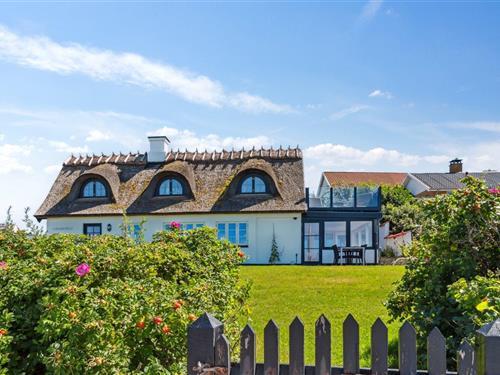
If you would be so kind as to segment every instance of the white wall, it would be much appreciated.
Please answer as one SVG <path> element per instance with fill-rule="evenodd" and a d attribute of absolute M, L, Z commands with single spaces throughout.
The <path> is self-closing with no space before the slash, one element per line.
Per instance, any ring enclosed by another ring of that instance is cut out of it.
<path fill-rule="evenodd" d="M 301 213 L 256 213 L 236 214 L 216 214 L 162 215 L 128 216 L 131 223 L 139 223 L 143 217 L 147 220 L 144 226 L 146 240 L 151 240 L 154 233 L 161 230 L 164 224 L 168 224 L 173 221 L 184 223 L 201 223 L 214 228 L 218 222 L 247 222 L 248 247 L 242 249 L 248 256 L 247 264 L 267 264 L 270 253 L 273 231 L 274 230 L 280 253 L 281 262 L 286 264 L 295 263 L 296 259 L 300 264 L 301 256 Z M 47 230 L 48 234 L 59 233 L 68 233 L 83 234 L 83 223 L 101 223 L 103 234 L 121 235 L 121 230 L 122 216 L 92 216 L 88 217 L 74 217 L 52 218 L 47 219 Z M 107 231 L 107 225 L 111 224 L 111 231 Z"/>
<path fill-rule="evenodd" d="M 386 241 L 386 246 L 387 248 L 391 248 L 396 256 L 402 256 L 402 247 L 411 243 L 412 241 L 412 237 L 411 232 L 405 232 L 405 235 L 394 238 L 388 238 Z"/>

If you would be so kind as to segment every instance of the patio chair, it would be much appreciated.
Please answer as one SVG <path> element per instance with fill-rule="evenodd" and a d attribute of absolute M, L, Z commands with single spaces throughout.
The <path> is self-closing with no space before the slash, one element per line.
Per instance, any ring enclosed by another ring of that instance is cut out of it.
<path fill-rule="evenodd" d="M 334 260 L 333 264 L 334 264 L 338 265 L 340 261 L 340 253 L 339 249 L 337 245 L 333 245 L 332 247 L 334 254 Z"/>

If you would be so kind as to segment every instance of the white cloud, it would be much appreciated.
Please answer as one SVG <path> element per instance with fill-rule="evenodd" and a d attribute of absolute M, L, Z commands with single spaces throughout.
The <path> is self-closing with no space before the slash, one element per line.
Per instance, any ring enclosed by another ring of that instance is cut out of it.
<path fill-rule="evenodd" d="M 406 153 L 395 150 L 386 149 L 381 147 L 378 147 L 367 150 L 363 150 L 345 145 L 326 143 L 306 148 L 304 152 L 305 157 L 314 160 L 325 166 L 331 166 L 336 168 L 349 167 L 367 167 L 374 166 L 382 162 L 393 167 L 406 168 L 414 166 L 421 162 L 436 164 L 447 162 L 451 156 L 447 155 L 434 155 L 424 156 Z"/>
<path fill-rule="evenodd" d="M 454 123 L 450 123 L 449 126 L 455 128 L 478 130 L 484 131 L 495 132 L 499 133 L 500 131 L 500 122 L 490 121 L 478 121 L 476 122 L 470 122 Z"/>
<path fill-rule="evenodd" d="M 371 107 L 364 105 L 353 105 L 353 106 L 343 109 L 330 115 L 329 118 L 334 121 L 339 120 L 347 116 L 369 109 Z"/>
<path fill-rule="evenodd" d="M 205 76 L 186 71 L 167 64 L 153 61 L 135 53 L 124 53 L 87 47 L 76 43 L 60 44 L 42 36 L 27 37 L 16 34 L 0 24 L 0 58 L 21 65 L 65 75 L 74 74 L 83 74 L 97 80 L 119 82 L 139 86 L 145 88 L 153 88 L 169 92 L 188 101 L 213 107 L 231 107 L 244 111 L 259 113 L 264 112 L 281 113 L 294 111 L 288 105 L 277 104 L 265 98 L 243 92 L 230 93 L 226 91 L 222 84 Z"/>
<path fill-rule="evenodd" d="M 305 177 L 307 186 L 315 188 L 323 171 L 393 171 L 406 172 L 415 170 L 428 171 L 433 171 L 447 168 L 447 163 L 450 159 L 450 155 L 419 155 L 378 147 L 365 150 L 341 144 L 324 143 L 309 147 L 304 150 Z"/>
<path fill-rule="evenodd" d="M 92 142 L 108 140 L 112 138 L 112 134 L 108 131 L 92 130 L 91 130 L 86 138 L 86 141 Z"/>
<path fill-rule="evenodd" d="M 5 139 L 5 135 L 0 133 L 0 141 L 3 141 Z"/>
<path fill-rule="evenodd" d="M 361 13 L 360 18 L 361 21 L 368 21 L 375 17 L 379 10 L 383 2 L 383 0 L 369 0 L 364 6 Z"/>
<path fill-rule="evenodd" d="M 2 144 L 0 147 L 0 174 L 7 174 L 13 172 L 23 172 L 27 173 L 32 171 L 32 167 L 20 160 L 25 158 L 31 154 L 32 149 L 28 146 L 24 146 L 13 144 Z"/>
<path fill-rule="evenodd" d="M 49 165 L 43 168 L 45 169 L 42 170 L 48 174 L 55 174 L 61 170 L 61 166 L 60 164 L 57 164 L 53 165 Z"/>
<path fill-rule="evenodd" d="M 368 96 L 373 98 L 377 98 L 377 97 L 381 98 L 392 99 L 393 97 L 393 96 L 390 92 L 377 89 L 377 90 L 372 91 Z"/>
<path fill-rule="evenodd" d="M 210 151 L 223 149 L 228 150 L 233 148 L 238 149 L 249 149 L 253 147 L 269 146 L 272 144 L 272 140 L 265 136 L 247 137 L 222 137 L 216 134 L 211 134 L 204 136 L 200 136 L 189 130 L 181 130 L 169 127 L 164 127 L 148 133 L 146 135 L 163 135 L 168 137 L 172 142 L 172 149 L 189 150 L 193 150 L 197 149 L 200 151 L 208 150 Z"/>
<path fill-rule="evenodd" d="M 85 146 L 72 146 L 62 141 L 49 140 L 47 143 L 57 152 L 60 152 L 70 154 L 77 154 L 90 152 L 88 146 L 84 145 Z"/>

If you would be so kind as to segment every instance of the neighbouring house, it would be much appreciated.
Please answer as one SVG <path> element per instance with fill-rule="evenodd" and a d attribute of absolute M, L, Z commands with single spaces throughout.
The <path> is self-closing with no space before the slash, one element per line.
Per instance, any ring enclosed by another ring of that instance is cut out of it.
<path fill-rule="evenodd" d="M 407 177 L 407 173 L 395 172 L 324 172 L 321 177 L 320 182 L 320 189 L 323 189 L 336 186 L 351 186 L 374 185 L 380 186 L 385 185 L 393 186 L 398 185 L 403 185 Z"/>
<path fill-rule="evenodd" d="M 469 176 L 484 180 L 488 187 L 493 188 L 500 186 L 500 172 L 495 171 L 471 172 L 463 172 L 463 164 L 461 159 L 455 159 L 450 161 L 448 173 L 409 173 L 403 185 L 416 197 L 432 197 L 441 194 L 447 194 L 454 190 L 462 188 L 464 186 L 461 181 L 464 177 Z"/>
<path fill-rule="evenodd" d="M 403 184 L 406 173 L 350 172 L 323 172 L 317 192 L 313 194 L 306 188 L 307 211 L 303 215 L 303 262 L 307 264 L 326 263 L 332 263 L 334 256 L 332 248 L 365 247 L 365 263 L 370 264 L 377 264 L 379 257 L 379 225 L 381 217 L 381 190 L 380 185 L 389 184 Z"/>
<path fill-rule="evenodd" d="M 146 240 L 150 240 L 154 233 L 168 228 L 172 221 L 179 221 L 185 230 L 207 225 L 217 229 L 219 238 L 225 238 L 241 247 L 248 256 L 248 263 L 268 263 L 274 234 L 280 253 L 280 263 L 301 263 L 301 216 L 306 210 L 302 153 L 300 148 L 247 150 L 211 152 L 183 152 L 169 150 L 169 140 L 162 136 L 149 137 L 150 150 L 146 153 L 81 156 L 72 156 L 65 161 L 48 195 L 34 216 L 39 220 L 46 219 L 48 233 L 81 233 L 89 235 L 122 234 L 123 212 L 128 216 L 134 234 L 138 236 L 143 229 Z M 146 221 L 142 228 L 139 224 L 144 217 Z"/>

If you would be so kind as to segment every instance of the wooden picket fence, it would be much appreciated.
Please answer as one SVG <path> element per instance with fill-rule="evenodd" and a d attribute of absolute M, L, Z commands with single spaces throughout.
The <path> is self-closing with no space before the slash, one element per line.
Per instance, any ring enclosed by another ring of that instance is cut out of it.
<path fill-rule="evenodd" d="M 451 372 L 446 370 L 446 346 L 445 339 L 438 328 L 434 328 L 427 337 L 427 370 L 417 370 L 417 336 L 415 330 L 410 323 L 405 322 L 399 330 L 399 369 L 388 369 L 388 330 L 379 317 L 371 327 L 371 368 L 359 368 L 359 326 L 353 316 L 349 315 L 343 323 L 343 367 L 331 367 L 331 324 L 325 316 L 321 315 L 315 325 L 315 363 L 312 367 L 304 363 L 304 326 L 299 318 L 295 318 L 289 326 L 289 364 L 281 364 L 279 357 L 279 328 L 272 319 L 264 329 L 264 363 L 256 363 L 256 334 L 249 324 L 242 330 L 240 338 L 240 363 L 231 363 L 230 348 L 229 342 L 223 333 L 224 324 L 209 314 L 204 314 L 188 328 L 188 348 L 187 371 L 188 375 L 212 374 L 217 375 L 324 375 L 362 374 L 383 375 L 449 375 L 453 374 L 464 375 L 500 375 L 500 318 L 477 331 L 477 344 L 475 348 L 464 342 L 457 354 L 457 372 Z"/>

